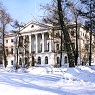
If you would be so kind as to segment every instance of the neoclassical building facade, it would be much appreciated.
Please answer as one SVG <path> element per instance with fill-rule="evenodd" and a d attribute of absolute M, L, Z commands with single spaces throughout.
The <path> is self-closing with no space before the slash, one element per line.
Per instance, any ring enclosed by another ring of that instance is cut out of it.
<path fill-rule="evenodd" d="M 5 43 L 6 53 L 7 61 L 8 65 L 17 65 L 23 67 L 32 66 L 36 65 L 36 66 L 40 65 L 43 66 L 52 65 L 54 66 L 60 64 L 60 55 L 61 39 L 58 37 L 56 36 L 55 38 L 54 35 L 61 35 L 60 34 L 60 30 L 57 29 L 53 30 L 54 27 L 52 26 L 39 23 L 32 21 L 31 21 L 25 25 L 25 26 L 20 29 L 15 33 L 10 33 L 6 34 L 5 39 Z M 80 63 L 84 60 L 87 61 L 88 59 L 88 54 L 89 56 L 87 49 L 88 51 L 89 45 L 89 32 L 88 32 L 81 26 L 79 26 L 78 31 L 79 38 L 78 39 L 78 47 L 79 45 L 78 49 L 79 55 L 78 60 L 78 64 L 82 64 Z M 63 48 L 62 53 L 62 64 L 60 65 L 68 65 L 68 59 L 66 51 Z M 75 43 L 75 29 L 73 28 L 74 29 L 69 29 L 70 33 L 70 37 L 71 37 L 73 43 Z M 92 63 L 94 66 L 95 60 L 94 56 L 95 58 L 94 48 L 93 49 L 92 59 L 93 61 Z M 95 42 L 95 38 L 93 34 L 92 41 L 94 44 Z M 86 43 L 88 47 L 86 49 Z M 94 47 L 94 45 L 92 46 Z M 53 33 L 54 31 L 54 34 Z"/>

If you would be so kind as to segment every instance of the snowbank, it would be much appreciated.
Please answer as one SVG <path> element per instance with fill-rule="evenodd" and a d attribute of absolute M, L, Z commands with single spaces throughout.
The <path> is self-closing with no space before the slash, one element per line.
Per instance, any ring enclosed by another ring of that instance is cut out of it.
<path fill-rule="evenodd" d="M 56 68 L 49 66 L 45 67 L 31 67 L 27 69 L 25 68 L 21 68 L 17 70 L 15 68 L 11 67 L 4 68 L 0 68 L 0 95 L 34 95 L 95 95 L 95 66 L 81 66 L 73 68 L 65 68 L 67 67 Z"/>

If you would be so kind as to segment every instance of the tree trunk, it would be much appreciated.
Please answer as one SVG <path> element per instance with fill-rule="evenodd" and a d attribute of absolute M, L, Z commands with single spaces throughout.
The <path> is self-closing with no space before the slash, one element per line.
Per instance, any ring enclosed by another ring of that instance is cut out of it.
<path fill-rule="evenodd" d="M 61 49 L 60 54 L 60 68 L 62 65 L 62 40 L 63 42 L 62 35 L 62 30 L 61 33 L 61 47 L 60 51 Z"/>
<path fill-rule="evenodd" d="M 90 28 L 90 49 L 89 62 L 89 66 L 91 66 L 92 53 L 92 9 L 91 5 L 92 7 L 91 2 L 93 0 L 90 0 L 90 25 L 91 23 Z"/>
<path fill-rule="evenodd" d="M 62 11 L 62 7 L 61 3 L 62 1 L 61 0 L 57 0 L 58 4 L 58 12 L 60 23 L 60 25 L 64 35 L 64 39 L 67 52 L 69 64 L 69 67 L 74 67 L 75 66 L 74 63 L 74 47 L 73 47 L 70 39 L 69 34 L 64 23 Z"/>
<path fill-rule="evenodd" d="M 2 32 L 3 36 L 3 60 L 4 64 L 3 62 L 5 69 L 7 67 L 7 63 L 5 51 L 5 47 L 4 44 L 5 46 L 4 40 L 5 32 L 4 34 L 5 29 L 5 25 L 3 23 L 3 28 Z"/>
<path fill-rule="evenodd" d="M 77 65 L 78 57 L 78 35 L 77 22 L 77 17 L 75 17 L 76 21 L 76 43 L 75 56 L 75 65 Z"/>

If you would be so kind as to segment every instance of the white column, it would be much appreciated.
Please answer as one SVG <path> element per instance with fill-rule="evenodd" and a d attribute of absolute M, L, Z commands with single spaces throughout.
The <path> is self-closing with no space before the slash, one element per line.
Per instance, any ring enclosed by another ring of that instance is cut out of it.
<path fill-rule="evenodd" d="M 49 52 L 53 51 L 52 50 L 52 38 L 50 33 L 49 35 L 50 42 L 49 45 Z"/>
<path fill-rule="evenodd" d="M 44 52 L 44 33 L 42 33 L 42 52 Z"/>
<path fill-rule="evenodd" d="M 17 46 L 17 41 L 16 43 L 17 39 L 16 35 L 15 34 L 14 43 L 14 59 L 13 64 L 14 68 L 16 65 L 16 61 L 17 49 L 16 50 Z"/>
<path fill-rule="evenodd" d="M 29 35 L 29 53 L 31 53 L 31 35 Z"/>
<path fill-rule="evenodd" d="M 36 33 L 35 35 L 35 39 L 36 51 L 34 52 L 38 53 L 38 40 L 37 42 L 38 38 Z"/>
<path fill-rule="evenodd" d="M 26 66 L 25 65 L 25 36 L 23 36 L 23 48 L 24 46 L 23 51 L 23 59 L 22 57 L 23 60 L 22 67 Z"/>
<path fill-rule="evenodd" d="M 31 43 L 32 45 L 31 40 L 31 35 L 29 35 L 29 57 L 30 67 L 32 63 L 32 59 L 31 56 L 32 58 L 31 49 Z"/>

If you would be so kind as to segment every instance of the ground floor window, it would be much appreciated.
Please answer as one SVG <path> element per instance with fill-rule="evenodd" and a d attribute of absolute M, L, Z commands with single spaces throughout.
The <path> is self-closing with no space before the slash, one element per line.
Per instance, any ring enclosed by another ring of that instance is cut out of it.
<path fill-rule="evenodd" d="M 41 64 L 41 57 L 38 57 L 38 64 Z"/>
<path fill-rule="evenodd" d="M 29 59 L 27 58 L 25 58 L 25 66 L 28 67 L 29 65 Z"/>
<path fill-rule="evenodd" d="M 19 61 L 19 65 L 22 65 L 22 59 L 20 57 Z"/>
<path fill-rule="evenodd" d="M 0 63 L 1 64 L 3 64 L 1 60 Z"/>
<path fill-rule="evenodd" d="M 13 60 L 11 60 L 11 65 L 13 65 Z"/>
<path fill-rule="evenodd" d="M 34 56 L 32 56 L 32 66 L 34 66 Z"/>
<path fill-rule="evenodd" d="M 67 56 L 65 56 L 65 64 L 67 64 Z"/>
<path fill-rule="evenodd" d="M 48 64 L 48 57 L 46 55 L 45 60 L 45 64 Z"/>
<path fill-rule="evenodd" d="M 60 64 L 60 59 L 61 58 L 57 57 L 57 64 Z"/>

